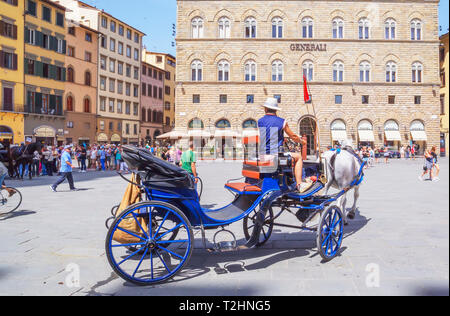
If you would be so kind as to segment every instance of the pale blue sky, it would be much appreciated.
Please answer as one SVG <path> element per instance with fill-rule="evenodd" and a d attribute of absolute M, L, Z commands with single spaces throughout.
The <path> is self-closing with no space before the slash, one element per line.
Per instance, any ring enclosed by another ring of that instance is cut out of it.
<path fill-rule="evenodd" d="M 176 23 L 176 0 L 84 0 L 88 3 L 100 9 L 103 9 L 114 16 L 133 26 L 147 34 L 143 41 L 148 50 L 170 53 L 175 56 L 175 47 L 171 47 L 174 40 L 172 33 L 172 24 Z M 440 34 L 447 33 L 449 26 L 449 0 L 441 0 L 440 5 L 440 22 L 441 29 Z"/>

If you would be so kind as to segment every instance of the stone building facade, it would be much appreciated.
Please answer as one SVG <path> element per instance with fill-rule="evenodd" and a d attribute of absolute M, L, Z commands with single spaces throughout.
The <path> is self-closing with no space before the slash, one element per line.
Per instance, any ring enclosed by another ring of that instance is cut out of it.
<path fill-rule="evenodd" d="M 291 128 L 308 137 L 310 144 L 308 149 L 311 154 L 317 141 L 323 149 L 344 138 L 351 139 L 355 145 L 385 146 L 394 150 L 418 142 L 422 148 L 439 145 L 439 73 L 438 0 L 359 1 L 232 1 L 206 1 L 178 0 L 177 47 L 176 130 L 190 133 L 196 129 L 203 129 L 201 146 L 240 146 L 240 134 L 253 128 L 255 123 L 263 114 L 261 106 L 268 97 L 278 97 L 282 110 L 279 115 L 286 118 Z M 305 105 L 302 85 L 305 74 L 314 102 L 310 105 Z M 314 138 L 315 123 L 319 125 L 319 139 Z"/>

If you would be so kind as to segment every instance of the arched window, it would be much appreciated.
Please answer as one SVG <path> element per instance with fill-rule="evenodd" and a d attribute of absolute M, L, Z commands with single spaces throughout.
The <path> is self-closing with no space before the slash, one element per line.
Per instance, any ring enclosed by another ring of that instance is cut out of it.
<path fill-rule="evenodd" d="M 272 19 L 272 38 L 283 38 L 283 21 L 280 17 L 276 17 Z"/>
<path fill-rule="evenodd" d="M 280 60 L 275 60 L 272 64 L 272 81 L 276 82 L 277 81 L 283 81 L 284 65 L 282 61 Z"/>
<path fill-rule="evenodd" d="M 338 119 L 334 121 L 333 121 L 331 125 L 331 130 L 334 131 L 346 131 L 346 124 L 343 120 L 339 119 Z"/>
<path fill-rule="evenodd" d="M 216 128 L 222 129 L 231 128 L 231 125 L 229 121 L 225 119 L 223 119 L 219 120 L 216 124 Z"/>
<path fill-rule="evenodd" d="M 370 82 L 370 78 L 371 66 L 369 62 L 368 61 L 364 61 L 360 63 L 360 82 Z"/>
<path fill-rule="evenodd" d="M 91 86 L 91 73 L 88 71 L 86 71 L 85 74 L 85 85 L 90 86 Z"/>
<path fill-rule="evenodd" d="M 412 122 L 410 127 L 410 131 L 425 131 L 425 126 L 423 122 L 419 120 L 416 120 Z"/>
<path fill-rule="evenodd" d="M 397 66 L 395 62 L 391 61 L 386 64 L 386 82 L 396 82 L 397 74 Z"/>
<path fill-rule="evenodd" d="M 396 37 L 396 22 L 392 18 L 385 20 L 385 39 L 392 40 L 394 40 Z"/>
<path fill-rule="evenodd" d="M 411 32 L 411 40 L 421 40 L 422 38 L 422 24 L 421 20 L 417 19 L 413 19 L 410 24 Z"/>
<path fill-rule="evenodd" d="M 245 21 L 245 38 L 256 38 L 257 27 L 257 23 L 255 18 L 253 17 L 248 17 Z"/>
<path fill-rule="evenodd" d="M 231 28 L 231 24 L 230 20 L 226 17 L 223 17 L 218 20 L 219 26 L 219 38 L 230 38 Z"/>
<path fill-rule="evenodd" d="M 305 38 L 313 38 L 313 19 L 310 17 L 304 17 L 302 21 L 302 37 Z"/>
<path fill-rule="evenodd" d="M 344 70 L 344 65 L 342 61 L 336 61 L 333 65 L 333 81 L 336 82 L 343 82 Z"/>
<path fill-rule="evenodd" d="M 192 31 L 192 38 L 203 38 L 204 31 L 203 20 L 202 18 L 198 17 L 197 17 L 193 19 L 191 23 Z"/>
<path fill-rule="evenodd" d="M 250 82 L 255 82 L 256 80 L 256 62 L 252 60 L 250 60 L 245 63 L 245 81 Z"/>
<path fill-rule="evenodd" d="M 332 27 L 333 39 L 343 39 L 344 37 L 344 33 L 343 35 L 344 29 L 344 21 L 340 18 L 334 18 L 332 22 Z"/>
<path fill-rule="evenodd" d="M 197 118 L 195 118 L 189 122 L 188 127 L 190 129 L 204 129 L 204 125 L 203 121 Z"/>
<path fill-rule="evenodd" d="M 72 67 L 68 67 L 67 72 L 67 80 L 68 82 L 72 82 L 72 84 L 75 80 L 74 79 L 74 69 Z"/>
<path fill-rule="evenodd" d="M 194 60 L 191 65 L 191 69 L 192 77 L 191 76 L 192 81 L 202 81 L 202 71 L 203 65 L 201 61 L 199 60 Z"/>
<path fill-rule="evenodd" d="M 67 111 L 73 111 L 73 106 L 74 106 L 73 102 L 73 98 L 72 96 L 68 96 L 66 100 L 66 105 Z"/>
<path fill-rule="evenodd" d="M 359 31 L 359 39 L 369 39 L 370 29 L 370 24 L 368 19 L 366 18 L 362 18 L 358 21 Z"/>
<path fill-rule="evenodd" d="M 385 124 L 384 129 L 385 127 L 385 131 L 399 131 L 399 126 L 397 122 L 393 120 L 388 120 Z"/>
<path fill-rule="evenodd" d="M 373 131 L 373 127 L 372 123 L 368 120 L 362 120 L 358 125 L 358 131 Z"/>
<path fill-rule="evenodd" d="M 414 62 L 412 66 L 412 82 L 415 83 L 420 83 L 422 82 L 423 66 L 420 62 Z"/>
<path fill-rule="evenodd" d="M 303 75 L 307 78 L 308 81 L 312 81 L 313 79 L 313 63 L 311 60 L 307 60 L 303 63 L 302 67 L 303 71 Z"/>
<path fill-rule="evenodd" d="M 84 112 L 86 113 L 90 113 L 90 102 L 89 98 L 86 97 L 84 100 Z"/>
<path fill-rule="evenodd" d="M 249 119 L 245 121 L 244 120 L 242 127 L 243 125 L 243 129 L 257 129 L 258 127 L 258 126 L 257 122 L 253 119 Z"/>
<path fill-rule="evenodd" d="M 225 82 L 229 81 L 230 71 L 230 66 L 229 62 L 225 60 L 221 60 L 218 64 L 218 81 Z"/>

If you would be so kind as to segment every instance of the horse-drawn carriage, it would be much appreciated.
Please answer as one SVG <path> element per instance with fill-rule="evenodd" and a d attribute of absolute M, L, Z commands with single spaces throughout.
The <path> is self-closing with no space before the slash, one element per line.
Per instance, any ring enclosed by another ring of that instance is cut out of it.
<path fill-rule="evenodd" d="M 194 248 L 194 237 L 193 228 L 199 229 L 202 234 L 203 245 L 206 249 L 206 230 L 214 229 L 219 230 L 214 237 L 214 251 L 237 251 L 261 246 L 267 242 L 271 236 L 274 226 L 286 227 L 317 232 L 317 249 L 324 261 L 330 261 L 338 255 L 344 237 L 344 215 L 339 207 L 332 204 L 354 186 L 359 185 L 363 178 L 363 163 L 351 184 L 334 195 L 319 195 L 327 183 L 322 162 L 305 162 L 305 169 L 309 170 L 310 188 L 304 193 L 297 193 L 293 172 L 293 161 L 288 153 L 282 153 L 270 160 L 246 159 L 243 165 L 243 181 L 234 180 L 226 183 L 225 188 L 234 193 L 235 198 L 229 205 L 215 210 L 202 207 L 192 177 L 182 169 L 167 163 L 153 156 L 149 152 L 132 147 L 124 146 L 123 158 L 136 174 L 139 180 L 135 182 L 124 178 L 137 188 L 142 197 L 140 201 L 117 213 L 109 228 L 106 243 L 106 250 L 108 261 L 116 273 L 126 280 L 139 285 L 149 285 L 167 281 L 179 273 L 188 262 Z M 238 247 L 234 234 L 225 228 L 230 224 L 242 221 L 247 244 Z M 299 226 L 280 224 L 275 221 L 285 212 L 292 213 L 300 222 Z M 219 232 L 226 232 L 234 238 L 233 242 L 216 242 L 215 237 Z M 313 219 L 317 223 L 311 226 Z"/>

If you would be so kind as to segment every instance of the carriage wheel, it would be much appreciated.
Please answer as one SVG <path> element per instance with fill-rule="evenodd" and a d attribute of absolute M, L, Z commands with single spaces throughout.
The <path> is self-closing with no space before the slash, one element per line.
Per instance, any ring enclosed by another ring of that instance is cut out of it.
<path fill-rule="evenodd" d="M 256 245 L 256 247 L 260 247 L 264 245 L 270 238 L 273 231 L 274 224 L 273 223 L 274 219 L 274 215 L 273 211 L 272 206 L 270 206 L 266 215 L 264 224 L 261 231 L 259 241 Z M 246 240 L 249 241 L 251 237 L 256 226 L 256 219 L 259 212 L 258 210 L 255 210 L 249 214 L 243 221 L 243 227 Z"/>
<path fill-rule="evenodd" d="M 322 214 L 318 228 L 317 245 L 318 251 L 321 256 L 325 261 L 329 261 L 336 257 L 342 244 L 344 230 L 343 215 L 341 210 L 336 206 L 331 206 Z"/>
<path fill-rule="evenodd" d="M 116 219 L 109 230 L 106 241 L 106 252 L 109 263 L 115 272 L 124 279 L 138 285 L 149 285 L 161 283 L 169 280 L 182 270 L 189 260 L 192 253 L 194 240 L 191 225 L 185 215 L 176 207 L 167 203 L 155 201 L 137 203 L 131 206 Z M 124 236 L 128 241 L 116 241 L 118 236 Z M 130 224 L 136 228 L 130 230 Z"/>

